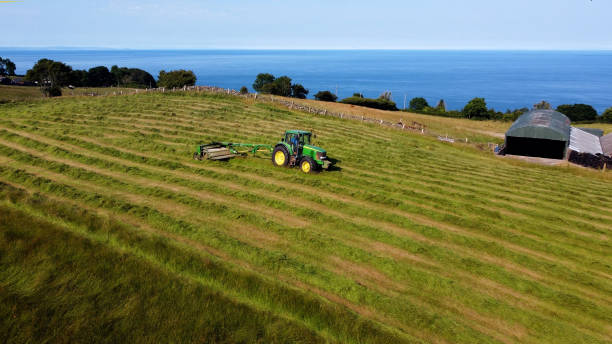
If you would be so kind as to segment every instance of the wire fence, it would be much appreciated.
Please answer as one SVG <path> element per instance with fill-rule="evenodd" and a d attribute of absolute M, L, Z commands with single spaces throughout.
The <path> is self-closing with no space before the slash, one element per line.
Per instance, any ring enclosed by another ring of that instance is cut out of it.
<path fill-rule="evenodd" d="M 281 105 L 291 110 L 300 111 L 323 116 L 327 116 L 373 124 L 393 128 L 399 130 L 415 132 L 425 136 L 433 137 L 443 142 L 454 143 L 469 143 L 469 138 L 458 138 L 440 134 L 433 131 L 423 124 L 415 121 L 404 122 L 401 118 L 398 122 L 392 122 L 387 120 L 341 112 L 330 111 L 324 108 L 308 105 L 281 97 L 267 94 L 251 93 L 244 94 L 232 89 L 228 89 L 211 86 L 183 86 L 185 87 L 172 89 L 162 88 L 136 89 L 113 91 L 106 91 L 102 94 L 93 92 L 86 95 L 93 96 L 111 96 L 150 93 L 192 92 L 197 93 L 201 92 L 230 95 L 255 100 L 253 101 L 272 103 Z M 486 149 L 493 151 L 497 148 L 497 144 L 493 143 L 488 143 Z"/>

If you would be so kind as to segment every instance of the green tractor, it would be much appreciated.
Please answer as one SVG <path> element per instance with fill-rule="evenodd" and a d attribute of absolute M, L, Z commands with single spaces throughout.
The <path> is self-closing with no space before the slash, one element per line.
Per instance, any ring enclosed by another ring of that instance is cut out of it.
<path fill-rule="evenodd" d="M 307 131 L 297 130 L 287 130 L 285 135 L 281 140 L 281 142 L 277 143 L 272 152 L 272 161 L 275 166 L 283 167 L 290 166 L 299 166 L 302 171 L 306 173 L 317 172 L 323 169 L 328 169 L 331 163 L 327 158 L 325 150 L 311 144 L 312 133 Z"/>
<path fill-rule="evenodd" d="M 194 154 L 194 159 L 199 160 L 207 159 L 212 160 L 227 160 L 240 155 L 243 155 L 249 152 L 253 154 L 259 151 L 267 151 L 272 153 L 272 162 L 275 166 L 284 167 L 292 167 L 299 166 L 302 171 L 306 173 L 310 173 L 317 172 L 323 169 L 328 169 L 331 165 L 324 149 L 311 145 L 311 139 L 313 135 L 311 132 L 299 130 L 287 130 L 281 141 L 274 146 L 265 144 L 218 142 L 198 146 L 198 150 Z M 240 151 L 240 147 L 249 149 L 245 150 Z"/>

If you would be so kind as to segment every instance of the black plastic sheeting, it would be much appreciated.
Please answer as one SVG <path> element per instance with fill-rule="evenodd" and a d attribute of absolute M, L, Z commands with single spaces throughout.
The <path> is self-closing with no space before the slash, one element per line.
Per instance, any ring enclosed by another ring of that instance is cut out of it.
<path fill-rule="evenodd" d="M 561 141 L 535 138 L 515 137 L 511 137 L 507 137 L 504 152 L 505 154 L 514 155 L 537 157 L 555 159 L 564 159 L 567 145 L 567 141 Z"/>
<path fill-rule="evenodd" d="M 607 168 L 612 169 L 612 157 L 607 156 L 600 154 L 578 153 L 580 152 L 570 151 L 569 161 L 582 166 L 598 169 L 603 169 L 607 163 Z"/>

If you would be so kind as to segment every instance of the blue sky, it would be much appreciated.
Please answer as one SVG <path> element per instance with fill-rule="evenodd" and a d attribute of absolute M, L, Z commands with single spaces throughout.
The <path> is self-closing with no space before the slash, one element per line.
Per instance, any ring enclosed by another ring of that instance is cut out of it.
<path fill-rule="evenodd" d="M 552 49 L 612 49 L 612 1 L 608 0 L 382 0 L 375 1 L 273 0 L 166 0 L 99 0 L 95 1 L 59 0 L 24 0 L 14 3 L 0 3 L 1 22 L 0 47 L 90 47 L 152 49 L 162 48 L 201 49 L 227 48 L 248 49 Z"/>

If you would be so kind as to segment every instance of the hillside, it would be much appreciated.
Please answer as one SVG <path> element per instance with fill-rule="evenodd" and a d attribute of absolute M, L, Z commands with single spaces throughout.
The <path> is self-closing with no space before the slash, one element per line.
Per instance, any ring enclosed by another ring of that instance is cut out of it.
<path fill-rule="evenodd" d="M 168 93 L 107 97 L 71 97 L 0 105 L 0 267 L 0 336 L 11 342 L 113 342 L 404 343 L 421 342 L 446 343 L 603 343 L 612 341 L 611 174 L 571 167 L 547 167 L 499 158 L 468 145 L 451 145 L 429 137 L 374 125 L 293 111 L 274 105 L 223 95 Z M 274 169 L 268 156 L 240 158 L 227 162 L 195 161 L 191 157 L 197 143 L 215 141 L 274 143 L 286 129 L 314 129 L 317 143 L 338 161 L 336 170 L 308 176 L 295 169 Z M 471 122 L 468 128 L 447 128 L 459 134 L 472 135 L 479 122 Z"/>
<path fill-rule="evenodd" d="M 39 87 L 31 86 L 14 86 L 0 85 L 0 103 L 4 103 L 14 101 L 26 101 L 43 99 L 43 95 L 41 92 Z M 99 88 L 82 87 L 74 89 L 63 88 L 62 93 L 64 97 L 81 96 L 94 94 L 99 95 L 106 95 L 134 93 L 140 91 L 136 89 L 116 87 L 110 88 Z"/>

